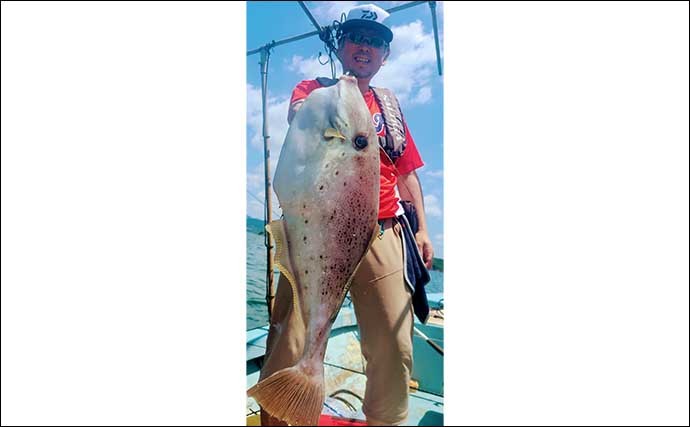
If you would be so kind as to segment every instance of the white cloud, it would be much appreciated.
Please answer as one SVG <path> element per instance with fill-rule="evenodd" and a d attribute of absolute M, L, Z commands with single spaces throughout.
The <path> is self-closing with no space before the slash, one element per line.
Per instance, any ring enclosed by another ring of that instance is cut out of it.
<path fill-rule="evenodd" d="M 250 169 L 248 167 L 247 174 L 247 190 L 253 192 L 257 191 L 264 188 L 264 167 L 263 163 L 259 163 Z"/>
<path fill-rule="evenodd" d="M 377 4 L 381 7 L 385 9 L 389 9 L 393 7 L 408 3 L 410 2 L 406 0 L 402 0 L 400 1 L 388 1 L 378 2 Z"/>
<path fill-rule="evenodd" d="M 346 13 L 352 8 L 358 5 L 359 2 L 355 1 L 312 1 L 307 4 L 308 8 L 314 17 L 321 26 L 329 25 L 335 20 L 340 20 L 342 13 Z"/>
<path fill-rule="evenodd" d="M 262 219 L 264 214 L 265 187 L 264 174 L 264 164 L 261 162 L 247 170 L 247 214 L 252 217 Z M 282 213 L 275 191 L 271 191 L 272 197 L 272 215 L 273 219 L 279 218 Z M 277 156 L 271 160 L 271 173 L 274 174 L 277 160 Z"/>
<path fill-rule="evenodd" d="M 432 98 L 432 94 L 431 87 L 429 86 L 425 86 L 420 89 L 415 97 L 411 102 L 413 104 L 424 104 L 428 103 L 431 99 Z"/>
<path fill-rule="evenodd" d="M 270 137 L 270 147 L 272 155 L 277 155 L 280 151 L 288 128 L 287 117 L 289 102 L 289 96 L 284 96 L 270 97 L 267 97 L 267 110 L 268 134 Z M 263 133 L 261 89 L 247 83 L 247 114 L 248 138 L 251 146 L 262 151 L 263 149 Z"/>
<path fill-rule="evenodd" d="M 391 47 L 391 54 L 386 63 L 372 81 L 372 85 L 379 85 L 391 89 L 399 99 L 403 106 L 429 102 L 433 96 L 430 84 L 431 79 L 436 71 L 436 63 L 433 31 L 426 32 L 421 21 L 417 20 L 405 25 L 392 27 L 394 37 Z"/>
<path fill-rule="evenodd" d="M 263 187 L 263 178 L 261 184 L 261 189 L 257 191 L 247 190 L 247 215 L 254 218 L 263 219 L 264 217 L 264 207 L 265 193 Z M 280 209 L 278 199 L 273 190 L 272 193 L 271 209 L 272 213 L 272 220 L 279 219 L 282 214 L 282 209 Z"/>
<path fill-rule="evenodd" d="M 442 213 L 443 214 L 439 199 L 434 194 L 424 195 L 424 209 L 427 216 L 432 217 L 442 217 Z"/>
<path fill-rule="evenodd" d="M 443 170 L 441 169 L 437 170 L 426 170 L 424 171 L 424 175 L 432 178 L 442 178 L 443 176 Z"/>
<path fill-rule="evenodd" d="M 352 7 L 362 4 L 373 3 L 369 1 L 312 1 L 307 3 L 307 7 L 318 22 L 323 26 L 331 24 L 333 20 L 340 20 L 342 12 L 347 14 Z M 387 10 L 410 2 L 405 0 L 398 1 L 384 1 L 372 2 L 380 7 Z M 441 12 L 442 9 L 441 4 L 444 2 L 437 2 L 437 11 Z M 420 9 L 424 7 L 429 8 L 426 5 L 415 6 Z"/>
<path fill-rule="evenodd" d="M 288 69 L 298 74 L 303 79 L 313 79 L 317 77 L 331 77 L 331 70 L 329 64 L 323 65 L 320 64 L 316 56 L 307 58 L 298 55 L 292 56 L 290 63 L 286 65 Z M 339 75 L 341 68 L 337 59 L 334 58 L 338 65 L 337 72 Z"/>
<path fill-rule="evenodd" d="M 256 200 L 248 197 L 247 200 L 247 216 L 254 218 L 260 219 L 264 218 L 263 204 Z"/>
<path fill-rule="evenodd" d="M 246 198 L 247 204 L 247 215 L 254 218 L 263 219 L 264 215 L 264 178 L 264 174 L 263 163 L 259 163 L 253 167 L 247 169 L 247 194 Z"/>

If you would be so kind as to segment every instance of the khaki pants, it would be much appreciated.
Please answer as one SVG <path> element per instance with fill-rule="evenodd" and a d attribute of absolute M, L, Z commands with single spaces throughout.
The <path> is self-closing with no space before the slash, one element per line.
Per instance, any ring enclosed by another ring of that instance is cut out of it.
<path fill-rule="evenodd" d="M 385 220 L 383 237 L 375 239 L 355 275 L 350 291 L 360 332 L 362 352 L 367 362 L 365 374 L 367 378 L 363 409 L 369 425 L 399 425 L 406 419 L 408 403 L 408 385 L 412 368 L 412 343 L 413 311 L 410 291 L 403 278 L 403 253 L 400 225 L 394 220 Z M 288 281 L 281 275 L 279 283 L 267 341 L 267 349 L 260 379 L 266 378 L 276 371 L 295 364 L 302 354 L 305 337 L 305 326 L 292 310 L 292 292 Z M 262 411 L 262 425 L 285 425 L 269 415 Z"/>

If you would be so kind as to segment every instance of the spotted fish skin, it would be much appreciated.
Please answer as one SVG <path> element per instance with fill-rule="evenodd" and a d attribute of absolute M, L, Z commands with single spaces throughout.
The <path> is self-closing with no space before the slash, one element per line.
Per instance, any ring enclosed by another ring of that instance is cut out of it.
<path fill-rule="evenodd" d="M 266 412 L 293 425 L 316 425 L 324 400 L 323 362 L 331 327 L 349 287 L 351 279 L 375 236 L 377 228 L 380 164 L 378 142 L 369 111 L 354 77 L 342 76 L 336 85 L 314 90 L 307 98 L 293 119 L 279 158 L 274 179 L 274 188 L 283 212 L 282 223 L 272 231 L 280 230 L 282 244 L 287 246 L 287 258 L 277 265 L 288 278 L 292 286 L 296 312 L 307 326 L 304 352 L 296 365 L 276 372 L 248 390 Z"/>
<path fill-rule="evenodd" d="M 324 352 L 331 320 L 335 317 L 346 292 L 348 281 L 367 249 L 376 228 L 380 173 L 378 144 L 370 113 L 354 77 L 343 76 L 335 86 L 314 90 L 294 117 L 279 159 L 274 180 L 274 188 L 283 212 L 293 271 L 296 280 L 303 317 L 308 326 L 305 356 L 311 351 Z M 358 137 L 365 137 L 368 145 L 360 150 L 356 143 Z M 337 130 L 344 138 L 327 136 L 329 128 Z"/>

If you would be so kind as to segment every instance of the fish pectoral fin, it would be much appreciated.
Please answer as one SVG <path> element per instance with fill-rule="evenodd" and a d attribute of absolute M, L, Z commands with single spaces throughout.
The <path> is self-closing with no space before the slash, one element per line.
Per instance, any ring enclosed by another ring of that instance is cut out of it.
<path fill-rule="evenodd" d="M 324 133 L 324 137 L 327 138 L 339 138 L 345 140 L 346 138 L 340 131 L 334 128 L 327 128 Z"/>
<path fill-rule="evenodd" d="M 274 258 L 274 265 L 289 282 L 292 290 L 293 299 L 292 300 L 295 313 L 301 316 L 301 311 L 299 301 L 299 296 L 297 282 L 295 277 L 290 259 L 288 240 L 284 220 L 274 220 L 265 227 L 270 236 L 274 239 L 276 246 L 276 250 Z"/>

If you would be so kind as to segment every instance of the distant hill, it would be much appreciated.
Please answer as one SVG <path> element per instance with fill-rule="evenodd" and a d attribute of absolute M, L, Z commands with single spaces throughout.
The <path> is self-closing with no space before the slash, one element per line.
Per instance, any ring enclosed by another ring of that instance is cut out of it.
<path fill-rule="evenodd" d="M 263 235 L 264 233 L 264 224 L 263 220 L 254 218 L 247 216 L 247 232 Z M 444 260 L 441 258 L 433 258 L 432 269 L 443 272 L 444 264 Z"/>
<path fill-rule="evenodd" d="M 435 258 L 435 256 L 432 260 L 432 270 L 435 270 L 443 272 L 444 264 L 444 260 L 441 258 Z"/>
<path fill-rule="evenodd" d="M 264 234 L 264 221 L 260 219 L 258 219 L 247 216 L 247 232 L 249 232 L 262 235 Z"/>

